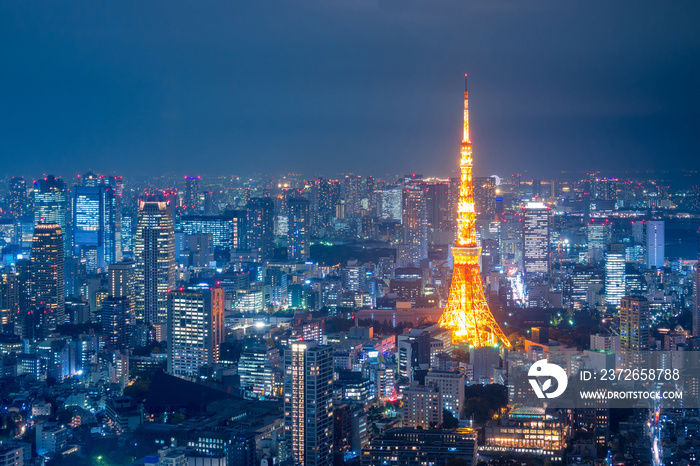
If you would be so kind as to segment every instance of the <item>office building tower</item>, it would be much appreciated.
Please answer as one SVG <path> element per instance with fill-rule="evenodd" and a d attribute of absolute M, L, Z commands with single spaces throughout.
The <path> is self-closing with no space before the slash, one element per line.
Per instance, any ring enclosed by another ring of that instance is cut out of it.
<path fill-rule="evenodd" d="M 617 200 L 617 191 L 618 179 L 614 178 L 596 178 L 592 183 L 592 190 L 593 198 L 608 201 L 613 201 Z"/>
<path fill-rule="evenodd" d="M 402 427 L 408 427 L 428 429 L 433 429 L 441 427 L 443 422 L 443 405 L 442 394 L 440 390 L 437 386 L 424 386 L 413 384 L 404 390 L 403 395 Z"/>
<path fill-rule="evenodd" d="M 65 183 L 60 179 L 51 175 L 34 182 L 34 225 L 41 223 L 48 224 L 58 224 L 63 235 L 64 253 L 70 251 L 71 241 L 68 227 L 69 215 L 69 201 L 68 192 Z"/>
<path fill-rule="evenodd" d="M 279 361 L 280 357 L 278 348 L 268 349 L 263 346 L 253 346 L 242 351 L 238 364 L 238 373 L 240 377 L 240 387 L 246 391 L 246 396 L 252 396 L 262 399 L 278 398 L 282 393 L 280 389 L 283 384 L 282 375 L 275 366 Z"/>
<path fill-rule="evenodd" d="M 612 235 L 612 225 L 611 221 L 607 219 L 601 220 L 592 219 L 587 225 L 588 259 L 589 263 L 595 264 L 602 260 L 608 244 L 610 243 Z"/>
<path fill-rule="evenodd" d="M 408 265 L 412 265 L 416 266 L 420 265 L 420 261 L 427 258 L 428 246 L 427 212 L 425 198 L 423 191 L 415 186 L 409 186 L 403 189 L 403 208 L 402 215 L 403 241 L 406 257 L 404 262 Z"/>
<path fill-rule="evenodd" d="M 128 326 L 131 322 L 131 312 L 129 299 L 125 297 L 109 297 L 103 300 L 100 312 L 102 329 L 107 338 L 107 344 L 114 348 L 123 348 L 129 344 Z"/>
<path fill-rule="evenodd" d="M 66 297 L 80 297 L 88 295 L 88 275 L 86 263 L 86 260 L 76 257 L 66 257 L 64 263 L 65 285 Z"/>
<path fill-rule="evenodd" d="M 449 182 L 446 180 L 431 180 L 422 182 L 420 186 L 424 191 L 426 207 L 427 223 L 429 231 L 445 231 L 450 230 L 449 193 Z"/>
<path fill-rule="evenodd" d="M 58 224 L 48 224 L 40 223 L 36 226 L 32 245 L 30 289 L 30 303 L 33 308 L 46 310 L 51 323 L 46 324 L 49 331 L 54 329 L 65 322 L 65 307 L 64 244 L 62 230 Z"/>
<path fill-rule="evenodd" d="M 626 269 L 624 244 L 613 243 L 608 245 L 605 263 L 605 284 L 606 304 L 614 306 L 619 305 L 621 299 L 626 293 L 626 279 L 625 273 Z"/>
<path fill-rule="evenodd" d="M 474 190 L 474 199 L 477 218 L 490 220 L 493 219 L 496 214 L 495 203 L 496 179 L 493 177 L 475 177 L 473 182 Z"/>
<path fill-rule="evenodd" d="M 173 291 L 168 294 L 168 373 L 192 377 L 197 377 L 202 366 L 211 366 L 219 361 L 219 348 L 225 337 L 224 318 L 224 289 L 220 287 L 193 288 L 181 291 Z"/>
<path fill-rule="evenodd" d="M 136 262 L 132 259 L 126 259 L 122 261 L 108 266 L 108 286 L 109 296 L 113 298 L 124 298 L 128 300 L 130 313 L 135 316 L 136 303 L 135 294 Z"/>
<path fill-rule="evenodd" d="M 284 398 L 286 442 L 293 464 L 303 466 L 331 466 L 333 462 L 333 413 L 332 404 L 333 388 L 332 347 L 320 345 L 316 342 L 294 342 L 285 352 L 285 381 Z"/>
<path fill-rule="evenodd" d="M 203 207 L 200 202 L 200 189 L 199 184 L 201 177 L 199 176 L 185 176 L 185 191 L 182 203 L 182 207 L 191 213 L 198 213 L 201 209 L 199 208 Z"/>
<path fill-rule="evenodd" d="M 339 180 L 330 180 L 319 178 L 314 183 L 312 191 L 312 209 L 315 213 L 314 218 L 314 227 L 318 235 L 326 234 L 332 230 L 333 224 L 333 220 L 336 215 L 336 207 L 340 204 L 341 186 Z"/>
<path fill-rule="evenodd" d="M 287 251 L 289 261 L 299 262 L 308 260 L 310 253 L 310 205 L 309 201 L 305 199 L 294 198 L 288 200 L 288 212 Z"/>
<path fill-rule="evenodd" d="M 415 370 L 427 370 L 430 365 L 430 331 L 419 329 L 412 329 L 407 333 L 399 336 L 397 345 L 398 353 L 398 371 L 399 377 L 411 383 L 414 379 Z"/>
<path fill-rule="evenodd" d="M 452 413 L 454 417 L 461 418 L 462 414 L 465 395 L 465 377 L 463 373 L 459 371 L 439 371 L 431 369 L 425 376 L 425 385 L 437 387 L 441 393 L 442 401 L 442 407 Z"/>
<path fill-rule="evenodd" d="M 549 210 L 543 203 L 529 202 L 526 206 L 523 212 L 523 262 L 526 275 L 549 273 L 550 269 L 549 244 Z"/>
<path fill-rule="evenodd" d="M 111 186 L 101 185 L 93 186 L 75 186 L 72 195 L 72 199 L 73 255 L 86 260 L 88 273 L 94 273 L 98 270 L 104 271 L 108 265 L 117 261 L 118 238 L 122 235 L 120 230 L 118 233 L 115 193 Z"/>
<path fill-rule="evenodd" d="M 27 187 L 25 179 L 22 177 L 14 177 L 10 180 L 9 187 L 8 206 L 9 212 L 15 219 L 29 214 L 31 209 L 30 201 L 27 192 Z"/>
<path fill-rule="evenodd" d="M 0 274 L 0 329 L 4 333 L 13 333 L 14 329 L 14 318 L 20 311 L 19 301 L 20 289 L 19 276 L 15 273 L 5 272 Z"/>
<path fill-rule="evenodd" d="M 345 202 L 345 214 L 347 218 L 352 218 L 358 215 L 361 208 L 361 202 L 363 195 L 362 177 L 358 175 L 349 175 L 345 177 L 342 189 L 343 198 Z"/>
<path fill-rule="evenodd" d="M 136 317 L 152 324 L 164 324 L 167 312 L 167 292 L 175 287 L 176 271 L 174 233 L 172 216 L 165 202 L 159 201 L 140 201 L 138 219 L 135 238 L 135 279 Z"/>
<path fill-rule="evenodd" d="M 122 255 L 128 257 L 133 257 L 133 249 L 134 245 L 133 238 L 134 233 L 133 228 L 133 219 L 131 215 L 123 215 L 121 218 L 121 225 L 120 229 L 121 233 L 120 243 L 121 245 Z"/>
<path fill-rule="evenodd" d="M 620 319 L 620 343 L 622 354 L 622 359 L 623 367 L 627 368 L 638 367 L 645 362 L 645 355 L 642 353 L 649 350 L 650 322 L 650 312 L 649 303 L 646 298 L 640 297 L 623 297 L 621 300 L 619 313 Z"/>
<path fill-rule="evenodd" d="M 380 217 L 387 220 L 401 221 L 403 209 L 402 208 L 402 192 L 400 187 L 396 186 L 383 189 L 381 192 Z"/>
<path fill-rule="evenodd" d="M 244 210 L 228 210 L 220 215 L 190 215 L 182 216 L 180 220 L 180 225 L 183 233 L 188 235 L 201 234 L 211 234 L 216 257 L 222 252 L 229 254 L 235 251 L 240 251 L 248 249 L 248 213 Z"/>
<path fill-rule="evenodd" d="M 248 213 L 248 242 L 250 249 L 258 254 L 258 261 L 263 262 L 267 262 L 272 259 L 274 250 L 274 204 L 272 199 L 268 198 L 251 198 L 246 206 Z"/>
<path fill-rule="evenodd" d="M 664 241 L 665 233 L 665 226 L 664 221 L 649 221 L 646 225 L 647 259 L 647 267 L 650 268 L 654 267 L 658 269 L 664 267 L 665 253 L 665 245 Z"/>

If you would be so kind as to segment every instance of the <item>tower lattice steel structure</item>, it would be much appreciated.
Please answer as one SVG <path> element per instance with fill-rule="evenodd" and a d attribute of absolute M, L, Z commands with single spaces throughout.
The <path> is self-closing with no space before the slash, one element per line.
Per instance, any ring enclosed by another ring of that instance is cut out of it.
<path fill-rule="evenodd" d="M 465 76 L 464 111 L 464 125 L 460 164 L 461 178 L 459 194 L 456 243 L 452 250 L 454 267 L 451 286 L 447 305 L 440 319 L 440 325 L 453 330 L 453 340 L 467 342 L 476 347 L 494 346 L 500 343 L 509 349 L 511 345 L 490 311 L 484 294 L 479 265 L 480 249 L 477 245 L 476 228 L 476 216 L 473 192 L 472 171 L 473 162 L 472 155 L 472 147 L 469 135 L 467 75 Z"/>

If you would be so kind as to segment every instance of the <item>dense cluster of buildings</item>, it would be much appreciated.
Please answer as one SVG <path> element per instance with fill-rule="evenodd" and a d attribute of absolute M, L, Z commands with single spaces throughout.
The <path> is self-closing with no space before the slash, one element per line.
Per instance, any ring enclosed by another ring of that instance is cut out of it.
<path fill-rule="evenodd" d="M 493 403 L 482 391 L 495 384 L 512 390 L 505 354 L 453 342 L 451 332 L 436 325 L 448 298 L 452 267 L 450 249 L 454 244 L 459 179 L 432 179 L 415 174 L 387 179 L 350 175 L 335 179 L 306 179 L 297 175 L 250 179 L 189 177 L 138 182 L 87 173 L 69 181 L 51 175 L 32 183 L 18 177 L 7 180 L 0 217 L 0 334 L 2 412 L 8 426 L 0 450 L 0 464 L 38 464 L 43 459 L 81 458 L 95 462 L 97 438 L 134 455 L 122 464 L 323 465 L 351 463 L 363 466 L 425 464 L 443 465 L 456 457 L 471 465 L 479 461 L 551 461 L 572 464 L 646 464 L 655 452 L 693 463 L 698 412 L 634 412 L 611 431 L 609 410 L 557 410 Z M 614 352 L 630 366 L 641 351 L 691 351 L 700 347 L 699 254 L 700 190 L 660 180 L 603 178 L 594 173 L 582 179 L 540 180 L 488 177 L 473 179 L 481 273 L 489 306 L 516 351 L 533 358 L 582 350 L 593 360 Z"/>

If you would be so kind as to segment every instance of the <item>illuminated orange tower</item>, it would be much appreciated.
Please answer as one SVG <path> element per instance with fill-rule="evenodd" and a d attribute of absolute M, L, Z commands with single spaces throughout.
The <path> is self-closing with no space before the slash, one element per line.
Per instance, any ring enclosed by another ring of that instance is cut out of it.
<path fill-rule="evenodd" d="M 465 73 L 464 114 L 464 125 L 460 164 L 461 178 L 459 194 L 456 243 L 452 250 L 454 265 L 452 280 L 447 305 L 440 319 L 440 326 L 453 329 L 453 340 L 467 342 L 475 347 L 496 346 L 499 342 L 507 348 L 511 346 L 489 309 L 484 294 L 479 265 L 480 249 L 477 245 L 475 204 L 473 195 L 472 168 L 473 164 L 471 143 L 469 133 L 467 77 Z"/>

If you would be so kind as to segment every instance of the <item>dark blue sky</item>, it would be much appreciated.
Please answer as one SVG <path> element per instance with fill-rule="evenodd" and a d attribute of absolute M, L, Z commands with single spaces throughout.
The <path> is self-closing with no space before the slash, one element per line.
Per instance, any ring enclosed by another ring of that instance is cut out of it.
<path fill-rule="evenodd" d="M 1 174 L 76 173 L 91 169 L 128 175 L 172 173 L 241 174 L 270 171 L 328 175 L 343 172 L 370 174 L 415 172 L 448 176 L 456 167 L 460 136 L 463 74 L 469 72 L 472 131 L 477 173 L 506 175 L 520 170 L 541 177 L 564 170 L 618 172 L 625 169 L 700 168 L 700 3 L 696 0 L 667 2 L 608 0 L 401 0 L 117 1 L 62 2 L 9 0 L 0 3 L 0 134 Z"/>

